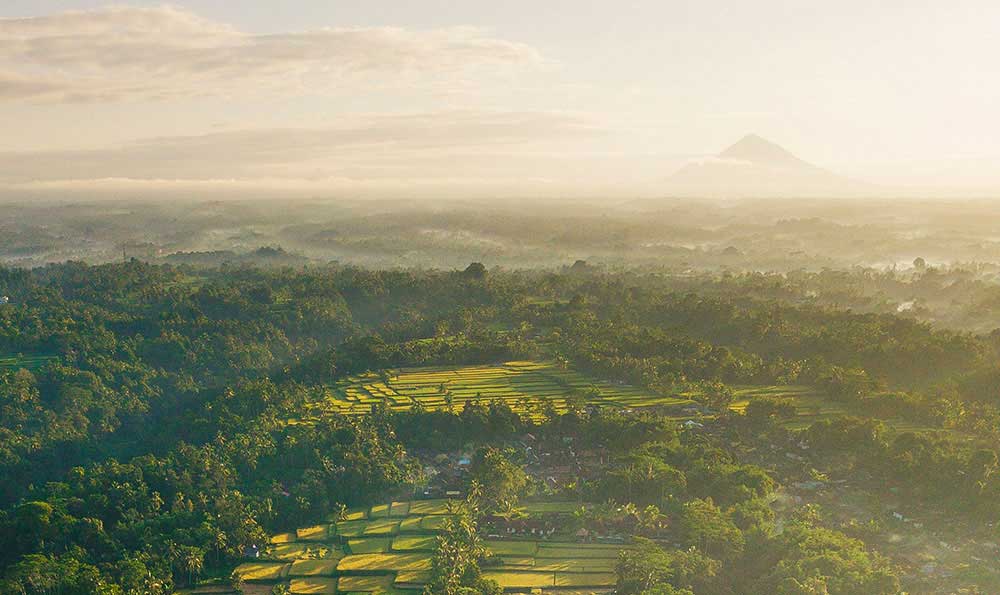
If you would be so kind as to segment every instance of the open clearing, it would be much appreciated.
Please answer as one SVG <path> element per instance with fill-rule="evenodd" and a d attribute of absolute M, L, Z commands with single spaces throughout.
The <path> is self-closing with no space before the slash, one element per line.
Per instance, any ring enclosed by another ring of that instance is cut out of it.
<path fill-rule="evenodd" d="M 866 415 L 851 411 L 848 405 L 830 398 L 806 386 L 766 386 L 762 387 L 735 387 L 734 392 L 735 400 L 730 404 L 729 410 L 743 414 L 753 398 L 772 397 L 787 399 L 795 406 L 796 416 L 784 421 L 781 425 L 790 430 L 803 430 L 820 420 L 831 420 L 852 416 L 866 417 Z M 955 430 L 937 428 L 898 418 L 878 418 L 893 432 L 915 432 L 936 433 L 967 442 L 971 437 Z"/>
<path fill-rule="evenodd" d="M 494 365 L 429 367 L 386 370 L 382 373 L 371 373 L 349 377 L 328 388 L 326 398 L 314 404 L 311 413 L 318 417 L 325 413 L 364 414 L 371 411 L 372 406 L 383 404 L 394 410 L 407 410 L 418 404 L 428 410 L 454 409 L 460 410 L 470 401 L 486 402 L 499 401 L 507 403 L 516 411 L 530 416 L 541 415 L 543 407 L 550 406 L 562 413 L 572 404 L 605 406 L 623 408 L 658 406 L 681 406 L 690 401 L 683 397 L 658 395 L 648 390 L 628 385 L 598 380 L 582 373 L 547 362 L 512 361 Z"/>
<path fill-rule="evenodd" d="M 272 536 L 271 543 L 260 558 L 240 565 L 235 572 L 249 586 L 287 585 L 293 594 L 328 594 L 363 593 L 401 595 L 417 595 L 428 581 L 437 542 L 435 530 L 424 527 L 438 527 L 449 516 L 448 502 L 442 499 L 409 502 L 399 502 L 349 511 L 344 521 L 332 516 L 330 522 Z M 587 592 L 609 592 L 615 584 L 614 566 L 619 554 L 628 545 L 580 544 L 569 541 L 491 539 L 484 543 L 503 562 L 484 569 L 484 574 L 512 592 L 531 592 L 533 588 L 562 594 L 568 590 Z M 527 504 L 522 511 L 530 515 L 533 510 L 564 514 L 577 506 L 568 502 Z M 408 526 L 411 530 L 401 531 L 400 526 Z"/>
<path fill-rule="evenodd" d="M 0 355 L 0 371 L 5 370 L 12 370 L 25 369 L 32 371 L 41 368 L 50 362 L 58 360 L 58 357 L 53 355 L 11 355 Z"/>
<path fill-rule="evenodd" d="M 698 392 L 681 392 L 670 395 L 661 395 L 640 387 L 602 380 L 552 362 L 512 361 L 493 365 L 443 366 L 392 369 L 350 376 L 326 388 L 324 398 L 309 404 L 307 417 L 292 423 L 310 423 L 330 414 L 360 415 L 371 413 L 372 407 L 384 405 L 392 410 L 403 411 L 419 406 L 427 410 L 460 410 L 469 402 L 487 403 L 497 401 L 505 402 L 517 413 L 539 420 L 549 406 L 560 414 L 572 406 L 592 406 L 625 409 L 657 407 L 660 412 L 679 420 L 690 419 L 698 416 L 685 411 L 686 406 L 695 404 Z M 801 429 L 818 420 L 846 415 L 847 410 L 809 387 L 792 385 L 734 386 L 735 400 L 729 409 L 742 413 L 752 399 L 766 396 L 788 398 L 796 405 L 798 415 L 786 425 L 793 429 Z M 413 502 L 413 511 L 406 509 L 406 502 L 381 505 L 373 515 L 382 518 L 404 519 L 408 514 L 434 514 L 421 502 Z"/>
<path fill-rule="evenodd" d="M 326 388 L 324 398 L 309 404 L 307 417 L 292 423 L 311 423 L 329 414 L 361 415 L 371 412 L 373 407 L 383 405 L 392 410 L 403 411 L 419 406 L 427 410 L 460 410 L 469 402 L 487 403 L 497 401 L 506 402 L 515 412 L 538 421 L 548 407 L 560 413 L 573 406 L 585 407 L 592 406 L 625 409 L 657 408 L 659 412 L 680 421 L 702 416 L 686 409 L 700 396 L 694 390 L 665 396 L 637 386 L 601 380 L 553 362 L 511 361 L 494 365 L 444 366 L 393 369 L 350 376 Z M 742 414 L 751 400 L 763 397 L 777 397 L 789 399 L 796 407 L 796 415 L 783 423 L 788 429 L 801 430 L 817 421 L 852 415 L 847 407 L 809 387 L 793 385 L 767 385 L 763 386 L 733 386 L 735 399 L 728 409 Z M 383 504 L 373 515 L 388 520 L 407 518 L 409 512 L 406 503 Z M 895 431 L 927 431 L 932 429 L 900 419 L 885 419 L 886 424 Z M 387 523 L 382 527 L 370 527 L 364 535 L 382 535 L 394 525 Z M 413 514 L 427 514 L 424 503 L 416 502 Z"/>

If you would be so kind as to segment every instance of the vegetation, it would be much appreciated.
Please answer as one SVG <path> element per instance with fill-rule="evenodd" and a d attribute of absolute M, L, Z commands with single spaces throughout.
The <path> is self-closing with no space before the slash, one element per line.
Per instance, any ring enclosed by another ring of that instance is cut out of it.
<path fill-rule="evenodd" d="M 0 591 L 14 593 L 170 593 L 205 580 L 227 580 L 235 567 L 240 583 L 286 585 L 292 593 L 430 588 L 430 593 L 488 592 L 500 588 L 605 588 L 638 593 L 893 593 L 911 581 L 871 547 L 878 539 L 853 528 L 849 538 L 823 517 L 789 519 L 772 505 L 797 485 L 829 484 L 820 468 L 867 478 L 866 493 L 895 496 L 969 523 L 991 522 L 1000 515 L 995 439 L 999 428 L 995 338 L 936 328 L 895 314 L 849 312 L 807 302 L 748 296 L 749 279 L 699 282 L 589 269 L 506 272 L 477 266 L 449 272 L 373 271 L 331 265 L 306 269 L 233 267 L 199 269 L 134 261 L 96 266 L 72 262 L 33 270 L 1 269 L 0 353 L 0 491 Z M 464 510 L 441 511 L 442 503 L 413 496 L 433 489 L 478 494 Z M 525 522 L 546 537 L 511 539 Z M 263 558 L 245 559 L 256 545 Z"/>

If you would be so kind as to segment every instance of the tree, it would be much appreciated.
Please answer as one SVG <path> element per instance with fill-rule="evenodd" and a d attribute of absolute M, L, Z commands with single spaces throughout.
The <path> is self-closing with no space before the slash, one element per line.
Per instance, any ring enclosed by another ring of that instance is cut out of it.
<path fill-rule="evenodd" d="M 203 568 L 204 553 L 198 548 L 190 547 L 186 551 L 181 561 L 182 567 L 188 574 L 188 584 L 193 586 L 195 576 L 200 575 Z"/>
<path fill-rule="evenodd" d="M 617 593 L 621 595 L 693 595 L 693 593 L 705 593 L 716 592 L 712 586 L 721 567 L 719 562 L 708 557 L 695 549 L 685 551 L 674 550 L 668 551 L 648 539 L 637 538 L 636 548 L 622 552 L 616 565 L 617 583 Z"/>
<path fill-rule="evenodd" d="M 727 409 L 734 399 L 734 394 L 731 388 L 721 382 L 705 382 L 701 384 L 701 398 L 705 404 L 714 409 L 721 412 Z"/>
<path fill-rule="evenodd" d="M 16 507 L 14 519 L 16 523 L 14 533 L 23 551 L 44 550 L 46 540 L 50 537 L 53 508 L 50 503 L 39 501 L 30 501 Z"/>
<path fill-rule="evenodd" d="M 644 505 L 661 505 L 670 497 L 684 494 L 687 484 L 687 478 L 683 472 L 655 456 L 644 454 L 634 454 L 623 459 L 620 466 L 608 472 L 596 487 L 598 497 L 603 500 L 610 499 L 620 502 Z"/>
<path fill-rule="evenodd" d="M 471 466 L 471 477 L 482 486 L 484 495 L 483 508 L 488 511 L 511 511 L 516 504 L 521 493 L 527 485 L 528 481 L 527 475 L 521 466 L 512 461 L 513 452 L 509 450 L 503 450 L 490 446 L 477 451 Z"/>
<path fill-rule="evenodd" d="M 633 550 L 626 550 L 622 552 L 616 565 L 617 583 L 617 593 L 624 595 L 641 594 L 657 586 L 669 584 L 674 575 L 672 564 L 673 560 L 669 553 L 658 546 L 654 542 L 644 539 L 637 540 L 638 547 Z"/>
<path fill-rule="evenodd" d="M 766 426 L 769 422 L 793 418 L 796 414 L 797 410 L 791 399 L 770 397 L 757 397 L 750 400 L 745 411 L 745 415 L 748 422 L 755 426 Z"/>
<path fill-rule="evenodd" d="M 864 543 L 838 532 L 813 526 L 807 522 L 793 522 L 771 541 L 768 548 L 776 561 L 747 591 L 757 593 L 776 593 L 784 595 L 807 595 L 818 594 L 841 595 L 893 595 L 900 592 L 899 580 L 891 570 L 886 560 L 877 554 L 868 552 Z"/>
<path fill-rule="evenodd" d="M 710 499 L 695 499 L 684 504 L 678 523 L 680 536 L 685 543 L 695 547 L 713 557 L 725 561 L 734 559 L 742 554 L 745 544 L 745 539 L 742 533 L 729 517 L 722 512 Z"/>
<path fill-rule="evenodd" d="M 470 595 L 474 594 L 499 595 L 503 591 L 496 582 L 484 580 L 481 575 L 480 563 L 486 556 L 488 551 L 479 535 L 475 519 L 477 497 L 469 497 L 466 502 L 449 511 L 455 513 L 446 519 L 439 535 L 437 547 L 432 563 L 431 578 L 423 591 L 424 595 Z"/>
<path fill-rule="evenodd" d="M 463 272 L 463 275 L 468 278 L 480 280 L 485 278 L 487 274 L 487 269 L 482 263 L 476 262 L 471 262 Z"/>

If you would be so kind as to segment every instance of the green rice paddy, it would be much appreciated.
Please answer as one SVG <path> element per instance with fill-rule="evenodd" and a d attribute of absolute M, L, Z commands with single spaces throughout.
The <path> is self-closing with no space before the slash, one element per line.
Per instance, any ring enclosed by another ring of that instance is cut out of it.
<path fill-rule="evenodd" d="M 293 594 L 331 594 L 363 593 L 397 595 L 418 595 L 429 580 L 437 538 L 436 532 L 425 527 L 439 527 L 449 514 L 448 502 L 443 499 L 394 503 L 349 511 L 346 521 L 331 517 L 330 522 L 272 536 L 271 542 L 260 559 L 241 564 L 234 572 L 248 585 L 286 584 Z M 630 546 L 578 543 L 556 540 L 493 540 L 484 543 L 500 563 L 484 568 L 484 574 L 512 592 L 551 591 L 559 593 L 575 589 L 584 592 L 609 592 L 615 584 L 614 566 L 620 551 Z M 577 507 L 567 501 L 526 505 L 524 512 L 568 512 Z"/>
<path fill-rule="evenodd" d="M 543 407 L 550 406 L 560 412 L 566 411 L 571 404 L 626 408 L 656 406 L 678 406 L 688 403 L 689 399 L 679 396 L 663 396 L 639 387 L 600 380 L 550 362 L 512 361 L 495 365 L 449 366 L 397 369 L 348 377 L 327 389 L 325 399 L 313 404 L 310 414 L 317 417 L 330 413 L 353 415 L 369 413 L 373 406 L 383 404 L 393 410 L 406 410 L 419 405 L 428 410 L 461 409 L 469 402 L 504 402 L 517 412 L 531 416 L 541 416 Z"/>
<path fill-rule="evenodd" d="M 796 415 L 781 424 L 789 430 L 803 430 L 820 420 L 830 420 L 858 414 L 852 412 L 848 406 L 810 388 L 802 386 L 768 386 L 766 387 L 742 387 L 734 390 L 736 398 L 728 409 L 743 414 L 752 399 L 768 396 L 788 399 L 795 406 Z M 890 430 L 897 432 L 930 432 L 946 434 L 956 438 L 969 439 L 955 430 L 935 428 L 898 418 L 881 419 Z"/>
<path fill-rule="evenodd" d="M 40 369 L 48 363 L 57 360 L 59 357 L 52 355 L 0 355 L 0 371 L 5 370 L 11 370 L 26 369 L 30 371 Z"/>

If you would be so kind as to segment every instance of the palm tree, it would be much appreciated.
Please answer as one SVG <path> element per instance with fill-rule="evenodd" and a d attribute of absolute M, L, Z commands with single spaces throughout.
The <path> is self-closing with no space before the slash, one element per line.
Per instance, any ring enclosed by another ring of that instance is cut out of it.
<path fill-rule="evenodd" d="M 212 536 L 212 546 L 215 553 L 215 559 L 216 563 L 221 562 L 222 552 L 228 545 L 228 539 L 225 532 L 219 529 L 214 529 Z"/>
<path fill-rule="evenodd" d="M 194 575 L 199 574 L 203 568 L 203 554 L 198 548 L 190 547 L 181 561 L 183 569 L 188 573 L 189 581 L 188 580 L 189 585 L 194 585 Z"/>

